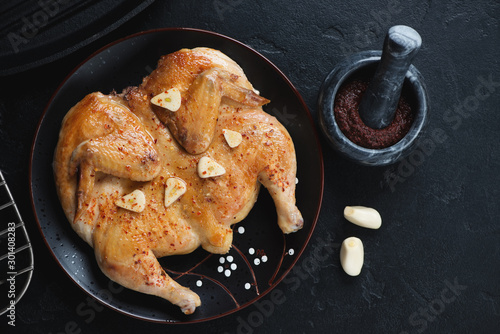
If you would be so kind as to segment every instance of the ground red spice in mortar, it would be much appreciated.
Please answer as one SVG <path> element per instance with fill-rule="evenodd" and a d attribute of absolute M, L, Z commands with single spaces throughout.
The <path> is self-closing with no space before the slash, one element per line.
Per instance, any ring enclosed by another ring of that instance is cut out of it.
<path fill-rule="evenodd" d="M 395 144 L 407 134 L 413 122 L 413 113 L 409 103 L 403 93 L 400 99 L 393 121 L 386 127 L 382 129 L 373 129 L 364 124 L 359 114 L 358 109 L 361 99 L 368 86 L 369 81 L 360 79 L 356 79 L 348 82 L 340 87 L 335 99 L 334 113 L 337 124 L 346 137 L 356 144 L 365 148 L 376 149 L 385 148 Z"/>

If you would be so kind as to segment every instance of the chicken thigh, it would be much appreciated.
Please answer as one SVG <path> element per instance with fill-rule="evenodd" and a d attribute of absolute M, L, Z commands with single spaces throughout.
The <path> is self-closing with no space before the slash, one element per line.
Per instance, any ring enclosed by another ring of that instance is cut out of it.
<path fill-rule="evenodd" d="M 190 253 L 200 246 L 210 253 L 225 254 L 231 247 L 233 234 L 231 226 L 245 218 L 256 201 L 260 184 L 267 188 L 276 205 L 279 226 L 284 233 L 295 232 L 303 226 L 303 219 L 295 204 L 296 158 L 292 140 L 285 128 L 272 116 L 264 112 L 261 106 L 269 101 L 256 93 L 240 67 L 220 51 L 204 48 L 191 49 L 184 49 L 161 58 L 157 68 L 137 87 L 129 87 L 121 94 L 104 95 L 100 93 L 91 93 L 72 108 L 64 118 L 54 158 L 55 181 L 62 207 L 73 228 L 94 250 L 99 267 L 110 279 L 130 289 L 161 297 L 180 307 L 185 314 L 192 314 L 201 303 L 197 294 L 169 277 L 156 259 L 165 256 Z M 175 112 L 152 104 L 151 99 L 158 94 L 173 88 L 179 89 L 182 98 L 180 108 Z M 124 209 L 115 204 L 118 199 L 135 190 L 140 190 L 145 194 L 146 204 L 141 212 Z M 186 187 L 185 193 L 171 204 L 165 206 L 166 186 L 171 178 L 182 181 Z M 200 177 L 198 167 L 200 160 L 206 156 L 222 167 L 226 173 L 213 177 Z M 224 134 L 229 130 L 241 134 L 242 142 L 236 147 L 229 146 Z"/>

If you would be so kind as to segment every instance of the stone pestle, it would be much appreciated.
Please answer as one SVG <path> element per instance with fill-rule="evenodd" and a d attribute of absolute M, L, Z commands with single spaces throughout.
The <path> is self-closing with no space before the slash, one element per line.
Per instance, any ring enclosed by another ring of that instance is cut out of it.
<path fill-rule="evenodd" d="M 398 25 L 390 28 L 387 34 L 384 42 L 381 60 L 369 85 L 361 100 L 359 107 L 359 113 L 361 118 L 366 125 L 374 129 L 380 129 L 385 127 L 391 123 L 398 105 L 405 76 L 414 57 L 420 48 L 422 41 L 420 36 L 415 30 L 410 27 L 402 25 Z"/>

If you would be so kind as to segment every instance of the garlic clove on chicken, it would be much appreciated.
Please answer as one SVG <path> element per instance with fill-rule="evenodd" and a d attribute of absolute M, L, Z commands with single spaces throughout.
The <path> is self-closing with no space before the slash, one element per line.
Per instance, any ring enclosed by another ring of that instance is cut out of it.
<path fill-rule="evenodd" d="M 242 141 L 242 136 L 239 132 L 227 129 L 223 129 L 223 134 L 226 140 L 226 141 L 231 148 L 234 148 L 240 145 Z"/>
<path fill-rule="evenodd" d="M 362 241 L 358 238 L 354 237 L 349 237 L 343 241 L 340 252 L 340 260 L 342 267 L 347 274 L 351 276 L 358 276 L 360 273 L 363 265 L 364 259 L 364 250 Z"/>
<path fill-rule="evenodd" d="M 367 228 L 374 229 L 379 229 L 381 225 L 382 221 L 381 217 L 378 211 L 372 208 L 361 206 L 346 206 L 344 210 L 344 216 L 347 220 L 356 225 Z"/>
<path fill-rule="evenodd" d="M 225 170 L 223 166 L 222 166 L 212 159 L 210 157 L 204 156 L 199 161 L 197 167 L 197 171 L 200 178 L 207 178 L 219 176 L 225 174 Z"/>
<path fill-rule="evenodd" d="M 180 108 L 182 99 L 180 91 L 176 88 L 172 88 L 165 91 L 155 96 L 151 99 L 151 103 L 156 105 L 167 109 L 174 112 Z"/>
<path fill-rule="evenodd" d="M 123 197 L 119 198 L 115 203 L 117 206 L 133 212 L 141 212 L 145 209 L 146 201 L 144 193 L 140 190 L 134 190 L 133 192 L 123 196 Z"/>
<path fill-rule="evenodd" d="M 168 178 L 167 181 L 165 189 L 165 198 L 164 203 L 165 207 L 168 207 L 178 199 L 185 193 L 187 189 L 186 182 L 181 179 L 176 177 L 171 177 L 173 178 Z"/>

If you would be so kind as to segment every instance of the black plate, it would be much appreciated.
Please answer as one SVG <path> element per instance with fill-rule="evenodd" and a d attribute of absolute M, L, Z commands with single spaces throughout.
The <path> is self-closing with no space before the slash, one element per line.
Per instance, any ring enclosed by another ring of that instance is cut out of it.
<path fill-rule="evenodd" d="M 39 226 L 47 245 L 65 272 L 85 291 L 111 308 L 137 318 L 160 322 L 196 322 L 224 316 L 251 304 L 272 290 L 292 268 L 304 250 L 316 225 L 323 193 L 323 162 L 317 134 L 310 114 L 300 95 L 284 75 L 269 61 L 246 45 L 225 36 L 205 31 L 190 29 L 165 29 L 140 33 L 118 41 L 100 50 L 74 70 L 55 92 L 42 117 L 34 140 L 30 167 L 32 202 Z M 204 45 L 220 50 L 239 63 L 256 89 L 272 101 L 265 109 L 269 113 L 275 115 L 289 131 L 296 146 L 298 165 L 297 205 L 301 211 L 305 220 L 304 228 L 299 232 L 284 236 L 278 228 L 275 209 L 271 198 L 265 189 L 261 191 L 257 203 L 247 218 L 235 227 L 233 246 L 229 254 L 223 256 L 210 254 L 200 249 L 189 255 L 168 257 L 160 260 L 167 272 L 181 284 L 189 287 L 201 296 L 202 304 L 192 316 L 184 316 L 178 308 L 159 298 L 142 294 L 120 287 L 105 277 L 98 268 L 91 248 L 81 240 L 71 228 L 62 211 L 57 197 L 52 174 L 52 160 L 61 122 L 66 112 L 89 92 L 98 91 L 108 93 L 114 89 L 118 91 L 130 85 L 137 85 L 155 67 L 159 57 L 185 47 L 191 48 Z M 246 230 L 241 234 L 239 227 Z"/>
<path fill-rule="evenodd" d="M 75 51 L 84 46 L 109 33 L 149 6 L 154 0 L 137 1 L 133 0 L 67 0 L 63 1 L 15 0 L 2 0 L 0 7 L 0 75 L 8 75 L 18 73 L 56 60 Z"/>

